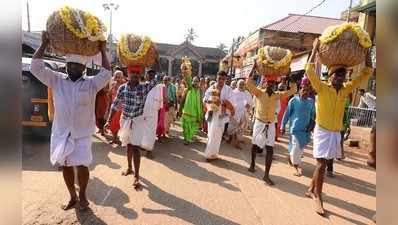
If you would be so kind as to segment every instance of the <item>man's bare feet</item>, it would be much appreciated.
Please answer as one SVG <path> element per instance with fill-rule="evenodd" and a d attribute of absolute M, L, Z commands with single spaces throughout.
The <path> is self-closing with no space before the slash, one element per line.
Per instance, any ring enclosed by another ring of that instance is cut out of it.
<path fill-rule="evenodd" d="M 322 216 L 324 216 L 325 212 L 325 209 L 324 211 L 322 200 L 318 197 L 317 197 L 313 200 L 315 200 L 315 209 L 316 213 L 317 213 Z"/>
<path fill-rule="evenodd" d="M 305 194 L 306 197 L 310 198 L 315 199 L 315 197 L 314 193 L 310 190 L 308 190 Z"/>
<path fill-rule="evenodd" d="M 293 174 L 296 176 L 301 177 L 302 175 L 302 169 L 301 168 L 297 168 L 295 173 Z"/>
<path fill-rule="evenodd" d="M 271 186 L 275 184 L 274 183 L 268 176 L 264 176 L 263 179 L 267 184 Z"/>
<path fill-rule="evenodd" d="M 75 208 L 73 207 L 77 204 L 78 200 L 77 198 L 71 198 L 68 203 L 61 205 L 61 209 L 66 210 L 70 210 L 68 209 Z"/>
<path fill-rule="evenodd" d="M 131 168 L 127 168 L 129 169 L 125 169 L 127 170 L 123 172 L 122 173 L 123 176 L 127 176 L 133 174 L 134 174 L 134 173 Z"/>
<path fill-rule="evenodd" d="M 87 210 L 89 205 L 89 201 L 85 198 L 81 198 L 79 202 L 79 209 L 82 210 Z"/>
<path fill-rule="evenodd" d="M 138 178 L 135 178 L 133 184 L 133 186 L 135 190 L 140 190 L 142 187 L 141 183 L 140 183 Z"/>
<path fill-rule="evenodd" d="M 152 151 L 147 151 L 146 157 L 149 159 L 153 159 L 154 157 Z"/>

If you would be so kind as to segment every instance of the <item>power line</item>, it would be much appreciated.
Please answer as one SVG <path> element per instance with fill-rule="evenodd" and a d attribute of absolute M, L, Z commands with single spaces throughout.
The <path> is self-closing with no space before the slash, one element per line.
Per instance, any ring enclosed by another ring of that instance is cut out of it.
<path fill-rule="evenodd" d="M 322 1 L 313 7 L 302 15 L 295 20 L 284 26 L 279 30 L 283 30 L 288 27 L 294 23 L 295 23 L 300 20 L 303 16 L 307 15 L 317 8 L 321 6 L 325 1 L 326 3 L 326 0 L 322 0 Z"/>

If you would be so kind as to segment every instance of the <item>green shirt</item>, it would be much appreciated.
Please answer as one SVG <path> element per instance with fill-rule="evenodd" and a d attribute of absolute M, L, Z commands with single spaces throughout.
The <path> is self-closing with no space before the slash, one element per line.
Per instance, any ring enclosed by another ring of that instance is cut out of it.
<path fill-rule="evenodd" d="M 174 103 L 176 102 L 176 88 L 173 84 L 169 84 L 167 87 L 167 91 L 168 101 Z"/>

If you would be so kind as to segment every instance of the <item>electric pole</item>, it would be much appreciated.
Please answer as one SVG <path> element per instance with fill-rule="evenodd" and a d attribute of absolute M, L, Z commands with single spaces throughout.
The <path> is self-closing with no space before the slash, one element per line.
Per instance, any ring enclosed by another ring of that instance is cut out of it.
<path fill-rule="evenodd" d="M 27 18 L 28 28 L 28 32 L 32 31 L 31 30 L 30 21 L 30 13 L 28 0 L 27 0 L 26 4 L 27 10 Z"/>
<path fill-rule="evenodd" d="M 110 23 L 109 27 L 110 29 L 108 38 L 109 46 L 109 51 L 111 56 L 111 60 L 113 59 L 112 54 L 113 35 L 112 34 L 112 13 L 114 9 L 116 11 L 119 7 L 119 5 L 118 4 L 110 3 L 105 3 L 102 5 L 105 11 L 108 10 L 110 11 Z"/>
<path fill-rule="evenodd" d="M 347 22 L 350 22 L 351 11 L 352 7 L 352 0 L 350 0 L 350 5 L 349 6 L 347 18 Z"/>

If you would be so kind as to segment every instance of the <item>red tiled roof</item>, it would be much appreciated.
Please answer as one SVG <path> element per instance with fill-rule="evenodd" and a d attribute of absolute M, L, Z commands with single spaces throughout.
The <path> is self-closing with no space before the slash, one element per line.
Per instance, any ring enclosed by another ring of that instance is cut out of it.
<path fill-rule="evenodd" d="M 331 18 L 315 16 L 304 15 L 294 14 L 289 14 L 288 16 L 281 19 L 275 22 L 265 26 L 261 29 L 281 31 L 296 33 L 301 32 L 305 33 L 322 34 L 325 28 L 330 27 L 328 26 L 339 25 L 345 21 L 335 18 Z"/>

